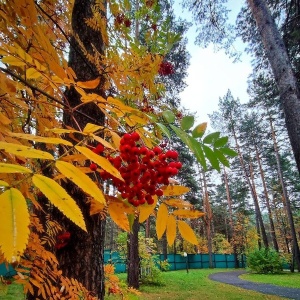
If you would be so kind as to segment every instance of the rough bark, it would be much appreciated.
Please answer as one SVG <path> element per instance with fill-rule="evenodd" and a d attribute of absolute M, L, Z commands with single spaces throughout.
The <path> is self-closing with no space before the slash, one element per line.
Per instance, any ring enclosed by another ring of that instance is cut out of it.
<path fill-rule="evenodd" d="M 262 180 L 263 188 L 268 215 L 270 224 L 271 234 L 273 245 L 274 249 L 278 252 L 279 250 L 275 229 L 273 218 L 272 210 L 270 204 L 269 196 L 265 180 L 265 177 L 261 162 L 261 160 L 257 147 L 256 143 L 255 145 L 255 149 L 257 161 L 259 167 L 261 180 Z"/>
<path fill-rule="evenodd" d="M 273 124 L 271 117 L 269 119 L 271 129 L 273 144 L 277 167 L 277 171 L 280 183 L 282 190 L 282 194 L 283 202 L 286 212 L 290 228 L 292 240 L 292 252 L 299 272 L 300 270 L 300 252 L 297 237 L 297 235 L 294 223 L 290 202 L 285 183 L 283 176 L 280 159 L 278 146 L 275 132 Z"/>
<path fill-rule="evenodd" d="M 71 240 L 68 246 L 58 251 L 57 255 L 64 275 L 75 278 L 81 282 L 84 286 L 100 299 L 104 299 L 104 285 L 103 258 L 105 227 L 105 221 L 101 220 L 98 215 L 90 216 L 89 211 L 89 206 L 86 195 L 73 184 L 69 182 L 65 187 L 68 192 L 75 200 L 81 209 L 86 223 L 87 231 L 86 233 L 67 220 L 63 221 L 71 235 Z M 69 65 L 74 71 L 79 81 L 86 81 L 99 77 L 96 68 L 85 57 L 74 36 L 77 35 L 88 52 L 93 56 L 93 50 L 92 45 L 101 53 L 103 53 L 103 42 L 100 34 L 87 26 L 84 20 L 92 16 L 92 6 L 95 5 L 96 0 L 75 0 L 72 15 L 72 26 L 73 34 L 69 57 Z M 65 111 L 63 117 L 64 126 L 70 126 L 76 129 L 82 128 L 94 118 L 98 125 L 104 124 L 104 117 L 101 110 L 93 103 L 80 107 L 81 115 L 76 112 Z M 66 92 L 66 99 L 73 108 L 80 103 L 80 95 L 72 88 Z M 92 92 L 104 95 L 100 87 Z"/>
<path fill-rule="evenodd" d="M 235 268 L 239 268 L 239 263 L 237 250 L 236 243 L 235 231 L 233 218 L 232 201 L 230 193 L 227 175 L 225 168 L 224 166 L 224 180 L 226 191 L 227 200 L 229 215 L 229 229 L 230 227 L 229 234 L 229 241 L 232 241 L 233 243 L 233 249 L 235 260 Z"/>
<path fill-rule="evenodd" d="M 252 165 L 251 163 L 249 172 L 247 172 L 245 164 L 240 148 L 237 138 L 237 136 L 234 128 L 233 127 L 232 132 L 236 147 L 240 163 L 246 180 L 251 193 L 252 198 L 255 206 L 255 211 L 257 219 L 259 223 L 261 234 L 262 239 L 264 244 L 264 247 L 267 248 L 269 247 L 268 242 L 267 236 L 265 231 L 265 227 L 263 221 L 259 206 L 258 198 L 255 189 L 254 180 L 252 183 L 249 177 L 253 176 Z"/>
<path fill-rule="evenodd" d="M 140 226 L 138 219 L 139 218 L 135 218 L 135 219 L 132 226 L 132 232 L 128 234 L 128 244 L 127 265 L 127 282 L 129 286 L 137 289 L 139 288 L 140 270 L 139 244 L 138 234 Z"/>
<path fill-rule="evenodd" d="M 203 202 L 203 209 L 205 213 L 205 217 L 204 218 L 206 225 L 206 230 L 208 246 L 209 262 L 209 268 L 214 268 L 213 259 L 212 239 L 212 219 L 213 217 L 210 203 L 209 202 L 209 197 L 206 180 L 205 174 L 203 171 L 203 193 L 204 197 Z"/>
<path fill-rule="evenodd" d="M 268 7 L 265 0 L 247 0 L 253 16 L 256 22 L 265 50 L 267 56 L 272 69 L 279 92 L 284 112 L 286 125 L 299 173 L 300 173 L 300 94 L 296 79 L 294 75 L 287 51 L 282 38 Z"/>

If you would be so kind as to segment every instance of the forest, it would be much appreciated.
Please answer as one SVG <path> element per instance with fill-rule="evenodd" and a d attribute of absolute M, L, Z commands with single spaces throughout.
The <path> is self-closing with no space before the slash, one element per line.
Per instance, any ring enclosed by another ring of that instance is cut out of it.
<path fill-rule="evenodd" d="M 23 286 L 27 299 L 104 299 L 105 293 L 116 292 L 118 283 L 112 265 L 104 265 L 104 250 L 122 252 L 127 262 L 127 283 L 134 294 L 139 288 L 142 268 L 136 266 L 153 267 L 152 254 L 185 253 L 234 254 L 237 266 L 242 255 L 249 255 L 257 249 L 269 249 L 278 253 L 289 263 L 291 271 L 300 270 L 299 235 L 300 231 L 299 182 L 300 160 L 299 23 L 300 1 L 247 0 L 239 14 L 234 26 L 229 24 L 226 1 L 216 0 L 182 1 L 183 8 L 192 12 L 194 25 L 197 29 L 196 44 L 203 47 L 213 44 L 235 60 L 240 58 L 234 46 L 236 38 L 242 39 L 252 57 L 253 72 L 249 78 L 249 102 L 244 104 L 229 91 L 219 98 L 219 108 L 209 116 L 209 122 L 196 122 L 195 113 L 182 107 L 179 93 L 185 89 L 190 55 L 188 51 L 186 34 L 191 24 L 175 13 L 172 1 L 166 0 L 21 0 L 0 0 L 0 156 L 0 263 L 11 265 L 16 270 L 15 282 Z"/>

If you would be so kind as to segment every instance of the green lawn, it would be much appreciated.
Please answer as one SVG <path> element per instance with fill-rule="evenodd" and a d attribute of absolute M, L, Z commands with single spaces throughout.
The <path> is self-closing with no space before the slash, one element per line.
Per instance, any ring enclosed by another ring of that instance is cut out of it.
<path fill-rule="evenodd" d="M 228 285 L 212 281 L 208 279 L 208 275 L 216 272 L 225 271 L 224 269 L 202 269 L 198 270 L 190 270 L 187 275 L 186 270 L 166 272 L 161 275 L 163 275 L 164 285 L 160 286 L 150 286 L 142 285 L 140 290 L 143 294 L 139 297 L 135 296 L 130 297 L 130 300 L 200 300 L 220 299 L 225 300 L 253 300 L 251 299 L 260 300 L 266 299 L 273 300 L 279 300 L 283 298 L 261 294 L 253 291 L 245 290 Z M 242 275 L 242 279 L 259 282 L 270 283 L 284 286 L 300 288 L 300 273 L 285 273 L 277 275 L 266 275 L 250 274 Z M 0 300 L 23 300 L 24 298 L 22 291 L 22 287 L 18 285 L 12 284 L 7 286 L 8 290 L 6 295 L 1 294 L 1 288 L 0 291 Z M 104 300 L 115 300 L 120 299 L 120 297 L 108 296 Z M 126 275 L 121 273 L 120 278 L 125 280 Z"/>
<path fill-rule="evenodd" d="M 297 288 L 300 288 L 300 273 L 297 272 L 293 273 L 287 271 L 280 274 L 273 274 L 275 275 L 269 274 L 256 274 L 254 273 L 244 274 L 239 277 L 242 279 L 252 281 L 254 282 L 267 283 L 273 284 L 281 286 Z"/>
<path fill-rule="evenodd" d="M 278 300 L 283 298 L 275 296 L 271 296 L 247 290 L 240 289 L 233 286 L 224 284 L 209 280 L 208 275 L 216 272 L 225 271 L 224 269 L 202 269 L 198 270 L 190 270 L 187 275 L 186 270 L 166 272 L 162 274 L 165 282 L 164 286 L 141 286 L 140 290 L 142 294 L 139 298 L 133 297 L 130 299 L 147 300 L 200 300 L 220 299 L 225 300 L 261 300 L 263 299 Z M 118 299 L 118 298 L 110 296 L 105 298 L 107 300 Z"/>

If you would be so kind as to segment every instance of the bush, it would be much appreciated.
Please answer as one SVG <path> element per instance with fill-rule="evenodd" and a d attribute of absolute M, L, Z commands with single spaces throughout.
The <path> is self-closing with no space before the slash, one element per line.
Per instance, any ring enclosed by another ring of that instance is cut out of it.
<path fill-rule="evenodd" d="M 280 254 L 273 249 L 261 248 L 263 249 L 258 249 L 248 253 L 247 258 L 247 266 L 253 271 L 257 273 L 263 274 L 267 274 L 271 273 L 272 274 L 279 273 L 283 270 L 283 266 L 284 260 L 280 255 Z"/>

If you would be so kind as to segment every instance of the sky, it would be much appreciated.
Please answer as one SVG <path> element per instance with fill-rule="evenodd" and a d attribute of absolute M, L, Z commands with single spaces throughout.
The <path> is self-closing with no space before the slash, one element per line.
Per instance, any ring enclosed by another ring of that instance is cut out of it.
<path fill-rule="evenodd" d="M 212 45 L 204 50 L 194 44 L 196 33 L 195 27 L 193 25 L 187 34 L 188 42 L 187 49 L 191 55 L 190 64 L 188 71 L 188 77 L 186 78 L 187 88 L 180 94 L 182 106 L 196 113 L 198 123 L 209 122 L 208 114 L 210 114 L 214 111 L 218 110 L 218 106 L 219 98 L 224 96 L 230 88 L 234 98 L 239 98 L 242 103 L 248 101 L 249 97 L 247 93 L 247 80 L 252 70 L 250 61 L 251 59 L 244 51 L 241 57 L 241 62 L 233 63 L 233 59 L 229 57 L 222 51 L 214 52 Z M 240 9 L 241 1 L 233 0 L 228 0 L 229 9 L 232 9 L 231 17 L 235 18 Z M 190 13 L 181 9 L 180 2 L 176 0 L 175 5 L 175 13 L 180 15 L 183 18 L 191 22 L 191 17 Z M 243 51 L 245 46 L 241 42 L 237 42 L 234 47 L 239 51 Z"/>

